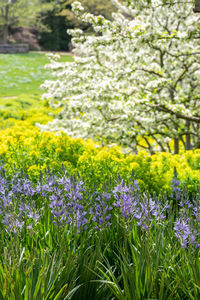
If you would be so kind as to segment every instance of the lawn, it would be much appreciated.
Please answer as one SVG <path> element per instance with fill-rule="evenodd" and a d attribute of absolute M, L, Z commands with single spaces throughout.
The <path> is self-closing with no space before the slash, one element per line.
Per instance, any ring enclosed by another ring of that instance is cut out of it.
<path fill-rule="evenodd" d="M 31 52 L 27 54 L 0 54 L 0 83 L 1 81 L 0 90 L 0 109 L 12 109 L 16 110 L 16 108 L 22 109 L 26 109 L 32 107 L 37 107 L 41 105 L 41 96 L 43 91 L 39 86 L 47 79 L 53 78 L 48 70 L 43 67 L 48 63 L 48 59 L 46 55 L 41 53 Z M 62 55 L 60 61 L 72 61 L 73 57 L 66 55 Z"/>

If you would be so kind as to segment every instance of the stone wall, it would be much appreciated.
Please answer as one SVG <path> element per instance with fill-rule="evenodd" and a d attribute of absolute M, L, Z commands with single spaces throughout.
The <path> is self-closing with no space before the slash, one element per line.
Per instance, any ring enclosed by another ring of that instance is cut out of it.
<path fill-rule="evenodd" d="M 27 53 L 29 50 L 29 45 L 27 44 L 4 44 L 6 45 L 0 44 L 0 53 Z"/>

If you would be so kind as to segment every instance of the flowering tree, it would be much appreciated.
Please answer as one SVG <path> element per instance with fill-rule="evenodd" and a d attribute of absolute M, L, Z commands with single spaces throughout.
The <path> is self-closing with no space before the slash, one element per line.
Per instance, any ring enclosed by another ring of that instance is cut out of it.
<path fill-rule="evenodd" d="M 62 110 L 54 121 L 42 129 L 62 130 L 71 136 L 85 138 L 90 137 L 100 140 L 104 143 L 119 143 L 135 150 L 137 146 L 147 148 L 152 154 L 155 150 L 168 151 L 172 152 L 170 140 L 174 139 L 174 152 L 178 154 L 180 142 L 184 145 L 186 150 L 192 147 L 200 147 L 200 87 L 199 83 L 200 67 L 200 42 L 198 28 L 200 19 L 199 15 L 193 13 L 194 4 L 189 0 L 182 1 L 144 0 L 126 0 L 123 5 L 117 0 L 112 0 L 118 9 L 118 13 L 113 14 L 114 21 L 110 21 L 101 16 L 95 16 L 85 12 L 79 2 L 73 2 L 73 9 L 77 16 L 83 21 L 91 24 L 97 35 L 89 36 L 85 35 L 80 29 L 69 31 L 73 36 L 73 40 L 75 58 L 73 63 L 58 63 L 52 55 L 49 67 L 59 78 L 54 81 L 46 81 L 44 86 L 47 90 L 43 97 L 49 99 L 52 106 L 63 106 Z M 138 136 L 142 137 L 146 144 L 139 142 Z"/>

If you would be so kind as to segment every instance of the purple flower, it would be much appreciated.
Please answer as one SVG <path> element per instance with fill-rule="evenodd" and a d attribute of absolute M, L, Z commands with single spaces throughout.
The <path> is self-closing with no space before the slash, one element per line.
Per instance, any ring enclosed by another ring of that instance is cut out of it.
<path fill-rule="evenodd" d="M 143 194 L 138 203 L 137 202 L 136 212 L 133 216 L 134 220 L 135 218 L 138 226 L 141 226 L 141 228 L 146 230 L 152 227 L 152 226 L 155 222 L 159 222 L 159 223 L 165 218 L 164 214 L 166 209 L 168 206 L 168 204 L 162 206 L 160 203 L 158 203 L 156 198 L 153 199 L 144 194 Z"/>
<path fill-rule="evenodd" d="M 100 229 L 101 226 L 104 225 L 109 228 L 110 224 L 109 220 L 111 219 L 111 215 L 110 212 L 112 209 L 112 207 L 109 202 L 111 197 L 112 196 L 108 193 L 104 191 L 102 194 L 96 195 L 94 193 L 93 198 L 94 205 L 90 208 L 90 214 L 93 215 L 92 220 L 97 224 L 96 227 L 96 228 Z"/>
<path fill-rule="evenodd" d="M 50 202 L 49 206 L 53 217 L 53 223 L 58 225 L 73 224 L 78 230 L 79 233 L 83 227 L 84 230 L 86 224 L 88 221 L 86 217 L 87 214 L 82 203 L 83 197 L 84 188 L 83 186 L 83 182 L 77 182 L 65 177 L 59 178 L 54 178 L 54 185 L 52 184 L 52 180 L 50 181 L 51 185 L 51 189 L 52 190 L 48 189 Z"/>
<path fill-rule="evenodd" d="M 116 207 L 121 209 L 121 212 L 124 218 L 128 218 L 129 216 L 134 214 L 137 204 L 139 200 L 139 190 L 138 186 L 135 181 L 133 185 L 130 184 L 129 186 L 125 185 L 124 184 L 123 179 L 120 184 L 116 187 L 114 188 L 113 193 L 114 197 L 117 201 L 114 203 L 112 204 Z"/>
<path fill-rule="evenodd" d="M 196 201 L 194 201 L 194 204 L 192 208 L 194 208 L 192 210 L 192 214 L 195 218 L 195 222 L 198 223 L 200 222 L 200 203 Z"/>
<path fill-rule="evenodd" d="M 74 214 L 74 218 L 73 221 L 74 225 L 77 229 L 77 232 L 80 233 L 82 228 L 84 231 L 86 228 L 86 226 L 84 226 L 88 223 L 88 219 L 86 218 L 87 212 L 78 209 Z"/>
<path fill-rule="evenodd" d="M 174 177 L 171 183 L 172 192 L 170 196 L 171 198 L 175 198 L 176 200 L 180 200 L 182 194 L 182 190 L 180 186 L 180 181 L 175 177 Z"/>
<path fill-rule="evenodd" d="M 182 247 L 186 248 L 189 245 L 195 245 L 195 247 L 199 247 L 199 245 L 197 242 L 197 233 L 194 229 L 193 231 L 191 224 L 189 224 L 189 219 L 183 219 L 179 218 L 175 223 L 174 229 L 175 233 L 175 236 L 180 240 Z"/>
<path fill-rule="evenodd" d="M 120 184 L 113 191 L 114 197 L 117 201 L 112 204 L 120 210 L 123 217 L 128 220 L 132 220 L 135 219 L 137 225 L 146 230 L 150 228 L 154 223 L 160 221 L 165 218 L 164 213 L 167 207 L 168 207 L 167 202 L 165 206 L 159 204 L 156 198 L 153 199 L 145 194 L 141 194 L 138 185 L 136 181 L 133 181 L 133 184 L 125 185 L 122 180 Z"/>
<path fill-rule="evenodd" d="M 18 228 L 20 230 L 21 230 L 24 224 L 24 222 L 20 220 L 21 219 L 14 214 L 10 213 L 6 213 L 3 219 L 2 220 L 2 225 L 3 223 L 6 227 L 6 231 L 9 233 L 12 232 L 16 233 Z"/>

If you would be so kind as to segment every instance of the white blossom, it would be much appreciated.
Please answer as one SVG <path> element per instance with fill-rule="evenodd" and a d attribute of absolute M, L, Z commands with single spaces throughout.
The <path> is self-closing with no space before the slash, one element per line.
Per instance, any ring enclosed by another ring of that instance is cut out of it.
<path fill-rule="evenodd" d="M 47 89 L 44 98 L 48 98 L 52 106 L 63 105 L 63 109 L 59 114 L 58 118 L 46 126 L 39 126 L 45 130 L 62 130 L 73 137 L 92 138 L 109 143 L 118 143 L 124 146 L 134 149 L 138 143 L 138 136 L 143 136 L 151 145 L 145 144 L 150 151 L 156 150 L 169 151 L 169 139 L 179 139 L 188 147 L 185 143 L 185 137 L 186 133 L 191 135 L 191 142 L 194 147 L 199 146 L 200 110 L 200 103 L 199 99 L 200 91 L 199 77 L 200 69 L 200 48 L 199 29 L 200 19 L 199 15 L 193 13 L 193 3 L 189 0 L 181 1 L 145 0 L 135 1 L 137 0 L 123 1 L 113 0 L 119 11 L 113 15 L 114 20 L 110 21 L 101 16 L 95 16 L 85 12 L 78 1 L 73 3 L 73 8 L 79 18 L 92 25 L 96 34 L 87 35 L 80 30 L 69 30 L 73 37 L 72 42 L 75 47 L 74 53 L 76 54 L 72 63 L 59 63 L 56 57 L 51 57 L 48 67 L 59 79 L 52 81 L 46 81 L 43 86 Z"/>

